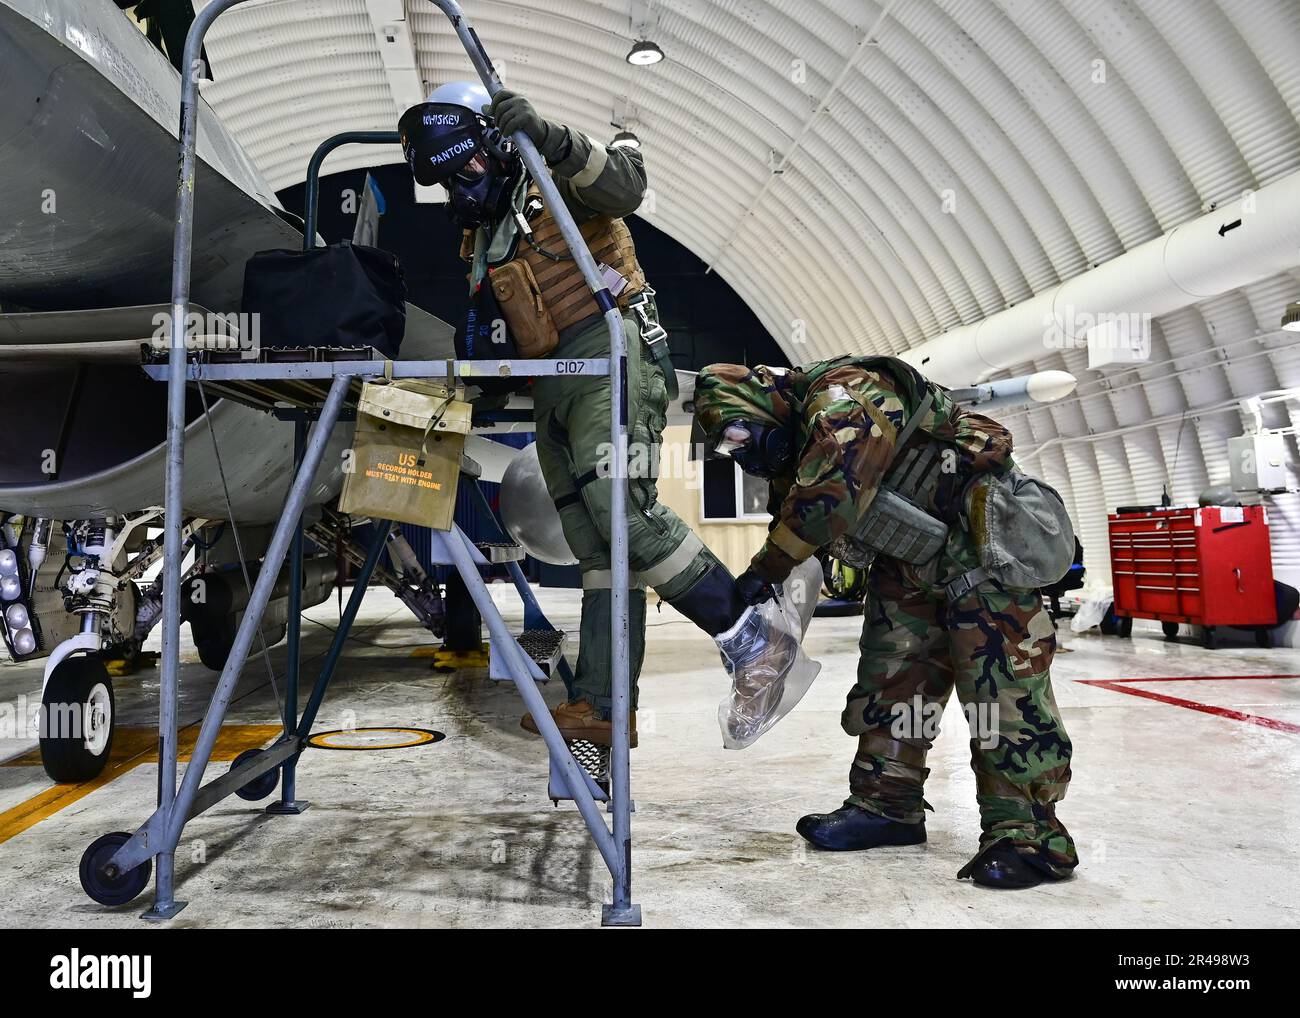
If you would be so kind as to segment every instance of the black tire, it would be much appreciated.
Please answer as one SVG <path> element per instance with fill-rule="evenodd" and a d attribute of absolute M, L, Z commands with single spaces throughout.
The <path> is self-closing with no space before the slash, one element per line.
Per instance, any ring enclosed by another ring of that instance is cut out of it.
<path fill-rule="evenodd" d="M 1214 626 L 1204 626 L 1202 630 L 1201 639 L 1202 646 L 1206 649 L 1216 649 L 1218 645 L 1218 638 Z"/>
<path fill-rule="evenodd" d="M 200 621 L 196 619 L 191 620 L 191 634 L 201 662 L 208 670 L 221 672 L 232 648 L 236 633 L 236 617 L 232 614 L 222 616 L 218 619 Z"/>
<path fill-rule="evenodd" d="M 95 657 L 77 656 L 62 661 L 51 675 L 43 693 L 44 722 L 40 745 L 43 766 L 48 776 L 57 783 L 78 783 L 92 779 L 101 773 L 110 757 L 115 727 L 115 702 L 111 679 L 103 662 Z"/>
<path fill-rule="evenodd" d="M 1166 640 L 1174 640 L 1178 635 L 1180 628 L 1180 624 L 1176 622 L 1164 621 L 1162 624 L 1162 630 Z"/>
<path fill-rule="evenodd" d="M 1122 638 L 1130 638 L 1133 626 L 1133 619 L 1130 617 L 1117 617 L 1116 628 L 1116 634 Z"/>
<path fill-rule="evenodd" d="M 152 872 L 152 862 L 148 859 L 134 869 L 113 877 L 108 877 L 102 872 L 102 868 L 119 848 L 130 840 L 131 835 L 124 832 L 115 832 L 101 836 L 90 844 L 81 857 L 79 869 L 80 882 L 87 895 L 100 904 L 108 906 L 119 906 L 127 904 L 139 896 L 147 885 Z"/>
<path fill-rule="evenodd" d="M 459 573 L 453 570 L 448 577 L 444 600 L 446 608 L 446 635 L 444 639 L 444 648 L 451 651 L 466 652 L 476 652 L 482 650 L 482 619 Z"/>
<path fill-rule="evenodd" d="M 1261 627 L 1255 630 L 1254 635 L 1256 646 L 1262 648 L 1268 648 L 1272 646 L 1271 630 Z"/>
<path fill-rule="evenodd" d="M 195 622 L 191 622 L 191 632 L 202 664 L 208 669 L 219 673 L 223 671 L 232 650 L 238 627 L 239 616 L 229 615 L 216 625 L 203 625 Z M 268 651 L 284 639 L 287 633 L 287 623 L 264 630 L 265 644 Z M 262 644 L 255 632 L 249 651 L 249 658 L 260 654 Z"/>
<path fill-rule="evenodd" d="M 823 618 L 855 617 L 863 615 L 865 607 L 862 601 L 828 600 L 820 600 L 814 611 L 814 617 Z"/>
<path fill-rule="evenodd" d="M 254 802 L 263 800 L 273 794 L 279 782 L 280 769 L 276 767 L 253 779 L 236 790 L 235 794 L 246 801 Z M 250 749 L 239 754 L 230 765 L 232 771 L 251 759 L 261 755 L 264 750 L 256 749 Z"/>

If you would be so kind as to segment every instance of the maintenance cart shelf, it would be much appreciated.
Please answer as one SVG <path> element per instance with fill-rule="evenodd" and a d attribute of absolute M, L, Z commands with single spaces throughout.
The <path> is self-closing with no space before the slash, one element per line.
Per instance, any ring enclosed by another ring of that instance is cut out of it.
<path fill-rule="evenodd" d="M 266 382 L 268 389 L 284 388 L 286 400 L 300 398 L 301 382 L 328 382 L 341 374 L 364 378 L 454 378 L 471 383 L 478 378 L 528 378 L 548 376 L 608 376 L 611 361 L 606 358 L 471 360 L 386 360 L 368 347 L 267 347 L 256 355 L 238 358 L 229 351 L 203 351 L 186 361 L 185 376 L 187 381 L 221 385 L 235 392 L 248 388 L 248 398 L 242 402 L 266 403 L 265 393 L 249 382 Z M 154 381 L 168 381 L 169 364 L 151 359 L 141 366 Z M 324 402 L 327 386 L 311 386 L 317 402 Z"/>
<path fill-rule="evenodd" d="M 203 383 L 207 389 L 226 398 L 265 411 L 314 410 L 324 402 L 330 382 L 339 375 L 354 377 L 343 411 L 354 412 L 362 379 L 379 377 L 392 378 L 454 379 L 471 384 L 477 379 L 554 376 L 609 376 L 609 358 L 465 360 L 386 360 L 371 348 L 269 348 L 242 357 L 229 351 L 200 351 L 186 362 L 186 381 Z M 151 359 L 142 368 L 156 382 L 169 378 L 169 364 Z"/>

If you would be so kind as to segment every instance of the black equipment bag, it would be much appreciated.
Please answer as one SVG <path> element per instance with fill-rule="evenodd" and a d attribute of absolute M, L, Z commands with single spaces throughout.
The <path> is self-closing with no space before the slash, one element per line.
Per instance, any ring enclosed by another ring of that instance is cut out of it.
<path fill-rule="evenodd" d="M 306 251 L 272 250 L 255 253 L 245 266 L 242 312 L 260 315 L 260 336 L 265 347 L 372 347 L 390 360 L 398 355 L 405 328 L 407 290 L 403 270 L 396 256 L 382 249 L 344 242 Z"/>

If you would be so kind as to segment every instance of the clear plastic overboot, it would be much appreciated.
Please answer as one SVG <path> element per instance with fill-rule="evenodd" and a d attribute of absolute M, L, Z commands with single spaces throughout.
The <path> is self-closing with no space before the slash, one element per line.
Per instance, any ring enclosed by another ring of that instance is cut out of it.
<path fill-rule="evenodd" d="M 810 687 L 822 666 L 806 656 L 799 645 L 802 632 L 801 618 L 788 593 L 782 590 L 779 597 L 748 609 L 731 629 L 715 637 L 722 660 L 733 682 L 729 694 L 719 705 L 718 716 L 725 749 L 738 749 L 749 747 L 794 708 Z"/>

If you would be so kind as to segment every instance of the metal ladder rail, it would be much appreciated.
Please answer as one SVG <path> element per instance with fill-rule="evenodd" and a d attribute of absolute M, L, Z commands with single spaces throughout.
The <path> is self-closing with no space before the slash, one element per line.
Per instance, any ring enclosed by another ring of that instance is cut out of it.
<path fill-rule="evenodd" d="M 105 869 L 110 877 L 134 869 L 153 856 L 157 861 L 154 905 L 144 916 L 153 919 L 171 918 L 184 904 L 175 902 L 172 863 L 182 829 L 193 808 L 205 770 L 252 642 L 254 631 L 267 606 L 275 581 L 287 554 L 312 481 L 324 455 L 333 426 L 343 407 L 353 376 L 342 373 L 335 378 L 292 483 L 284 511 L 275 528 L 220 679 L 210 701 L 179 790 L 174 787 L 177 758 L 176 676 L 178 671 L 179 601 L 178 582 L 172 587 L 177 614 L 169 618 L 165 615 L 169 580 L 164 578 L 164 649 L 171 648 L 173 658 L 164 657 L 164 671 L 160 688 L 160 769 L 159 806 L 152 816 L 114 853 Z M 164 568 L 179 571 L 179 560 L 165 553 Z M 179 515 L 164 523 L 179 530 Z M 169 478 L 168 499 L 173 494 Z"/>
<path fill-rule="evenodd" d="M 555 631 L 555 628 L 546 616 L 519 563 L 514 561 L 504 563 L 524 607 L 524 630 L 538 628 Z M 484 494 L 479 479 L 469 479 L 474 500 L 482 516 L 491 522 L 503 539 L 511 539 Z M 572 691 L 574 678 L 567 658 L 562 655 L 556 665 L 568 691 Z"/>
<path fill-rule="evenodd" d="M 603 909 L 602 918 L 605 925 L 640 925 L 640 907 L 631 902 L 630 765 L 629 726 L 630 721 L 628 564 L 626 502 L 628 411 L 627 392 L 627 342 L 622 314 L 601 275 L 541 156 L 531 139 L 521 131 L 511 136 L 526 165 L 604 317 L 610 336 L 610 353 L 612 477 L 610 533 L 611 573 L 611 636 L 612 718 L 611 789 L 613 801 L 613 838 L 618 847 L 617 860 L 611 865 L 612 903 Z M 447 16 L 489 94 L 495 96 L 503 85 L 478 37 L 456 0 L 429 0 Z"/>

